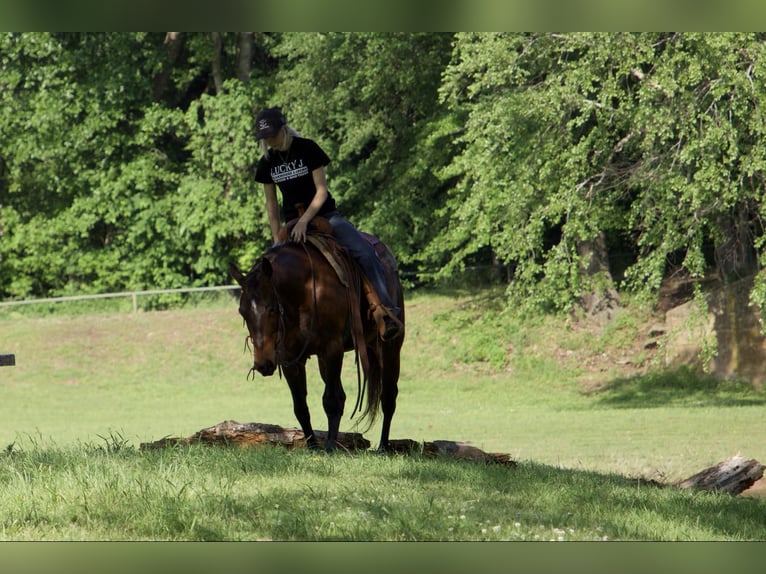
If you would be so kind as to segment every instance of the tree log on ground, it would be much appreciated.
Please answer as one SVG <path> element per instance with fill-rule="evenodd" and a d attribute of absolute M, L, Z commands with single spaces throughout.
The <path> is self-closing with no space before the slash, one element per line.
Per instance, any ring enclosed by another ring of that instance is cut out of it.
<path fill-rule="evenodd" d="M 162 448 L 170 446 L 202 443 L 212 445 L 235 445 L 243 447 L 257 447 L 269 445 L 278 445 L 288 448 L 306 448 L 306 438 L 300 429 L 292 428 L 284 428 L 278 425 L 259 423 L 240 423 L 236 421 L 227 420 L 211 427 L 203 429 L 188 437 L 167 437 L 151 443 L 142 443 L 139 448 L 144 449 Z M 346 433 L 340 432 L 337 441 L 339 448 L 349 451 L 366 450 L 370 448 L 370 442 L 358 433 Z M 327 435 L 326 431 L 314 431 L 319 442 L 323 447 Z"/>
<path fill-rule="evenodd" d="M 244 447 L 260 447 L 268 445 L 279 445 L 290 449 L 306 447 L 306 438 L 301 430 L 296 428 L 284 428 L 278 425 L 259 423 L 243 423 L 229 420 L 201 430 L 188 437 L 166 437 L 154 442 L 140 444 L 141 450 L 161 448 L 178 445 L 202 444 L 215 445 L 234 445 Z M 465 443 L 445 440 L 421 443 L 408 439 L 390 440 L 391 450 L 400 453 L 422 453 L 425 457 L 446 456 L 454 458 L 491 463 L 514 464 L 509 455 L 500 453 L 488 453 Z M 338 447 L 349 452 L 369 450 L 371 442 L 358 433 L 346 433 L 340 432 L 337 441 Z M 323 447 L 327 435 L 326 431 L 315 431 L 319 443 Z"/>
<path fill-rule="evenodd" d="M 467 443 L 454 441 L 440 440 L 420 443 L 410 439 L 396 439 L 388 441 L 390 448 L 396 453 L 421 453 L 427 457 L 446 456 L 459 459 L 490 463 L 506 464 L 512 466 L 516 464 L 507 453 L 488 453 Z"/>
<path fill-rule="evenodd" d="M 719 492 L 725 492 L 735 496 L 750 488 L 755 482 L 762 478 L 765 466 L 753 459 L 748 459 L 738 454 L 712 467 L 706 469 L 676 484 L 680 488 L 687 488 Z"/>

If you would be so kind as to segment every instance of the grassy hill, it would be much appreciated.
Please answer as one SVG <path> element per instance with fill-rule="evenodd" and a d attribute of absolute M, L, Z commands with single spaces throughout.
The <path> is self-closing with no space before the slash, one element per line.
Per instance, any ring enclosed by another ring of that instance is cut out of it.
<path fill-rule="evenodd" d="M 766 462 L 764 392 L 745 384 L 716 382 L 687 370 L 665 372 L 640 342 L 647 320 L 640 310 L 630 310 L 608 327 L 544 318 L 519 322 L 503 312 L 498 292 L 486 292 L 414 293 L 408 297 L 408 327 L 393 438 L 469 441 L 485 451 L 509 453 L 520 464 L 514 469 L 448 461 L 286 452 L 254 453 L 194 448 L 147 454 L 136 446 L 167 436 L 185 436 L 227 419 L 296 426 L 286 383 L 277 377 L 246 379 L 251 357 L 244 350 L 245 331 L 233 300 L 225 298 L 178 310 L 133 313 L 122 310 L 23 314 L 6 312 L 0 319 L 0 350 L 16 353 L 17 366 L 0 368 L 0 481 L 3 485 L 1 537 L 7 539 L 323 539 L 426 540 L 765 539 L 763 498 L 689 493 L 647 486 L 647 481 L 674 482 L 737 453 Z M 309 395 L 315 428 L 327 428 L 321 406 L 322 386 L 314 358 L 309 363 Z M 351 405 L 356 391 L 355 369 L 349 354 L 344 380 Z M 340 430 L 358 430 L 346 414 Z M 375 444 L 378 429 L 365 433 Z"/>

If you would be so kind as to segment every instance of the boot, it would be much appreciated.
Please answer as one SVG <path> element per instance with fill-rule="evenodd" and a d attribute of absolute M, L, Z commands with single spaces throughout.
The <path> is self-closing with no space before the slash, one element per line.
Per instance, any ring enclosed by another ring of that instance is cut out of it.
<path fill-rule="evenodd" d="M 404 328 L 403 324 L 394 314 L 391 310 L 379 303 L 373 308 L 371 304 L 370 310 L 378 328 L 379 335 L 383 341 L 390 341 L 402 335 Z"/>
<path fill-rule="evenodd" d="M 375 321 L 377 326 L 379 335 L 383 341 L 388 341 L 402 335 L 404 327 L 401 321 L 386 307 L 381 302 L 375 290 L 365 276 L 363 282 L 364 292 L 368 302 L 369 308 L 369 313 Z"/>

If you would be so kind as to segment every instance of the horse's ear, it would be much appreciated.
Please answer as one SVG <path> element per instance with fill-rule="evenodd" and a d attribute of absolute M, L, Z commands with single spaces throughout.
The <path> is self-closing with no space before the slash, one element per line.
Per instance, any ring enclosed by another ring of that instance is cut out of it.
<path fill-rule="evenodd" d="M 271 278 L 273 273 L 273 268 L 269 259 L 265 257 L 263 257 L 260 262 L 261 264 L 261 271 L 267 278 Z"/>
<path fill-rule="evenodd" d="M 235 279 L 240 286 L 244 286 L 244 281 L 245 279 L 243 275 L 236 265 L 232 263 L 229 266 L 229 272 L 232 278 Z"/>

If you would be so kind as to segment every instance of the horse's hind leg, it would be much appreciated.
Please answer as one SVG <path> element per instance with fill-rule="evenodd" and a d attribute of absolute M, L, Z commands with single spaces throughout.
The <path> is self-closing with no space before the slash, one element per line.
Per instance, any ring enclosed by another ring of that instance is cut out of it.
<path fill-rule="evenodd" d="M 292 395 L 293 407 L 294 413 L 303 432 L 309 448 L 315 449 L 319 446 L 312 427 L 310 413 L 307 402 L 307 388 L 305 366 L 300 364 L 288 367 L 283 367 L 283 371 L 287 380 Z"/>
<path fill-rule="evenodd" d="M 398 381 L 400 373 L 400 362 L 398 353 L 386 352 L 384 349 L 384 364 L 382 374 L 381 408 L 383 415 L 382 427 L 379 447 L 379 451 L 385 452 L 389 450 L 389 436 L 391 424 L 396 409 L 396 405 L 398 394 Z"/>
<path fill-rule="evenodd" d="M 328 432 L 325 449 L 329 452 L 335 449 L 341 419 L 343 414 L 346 397 L 341 381 L 341 374 L 343 358 L 343 353 L 326 356 L 320 356 L 318 362 L 320 373 L 325 384 L 325 388 L 323 396 L 323 405 L 328 421 Z"/>

